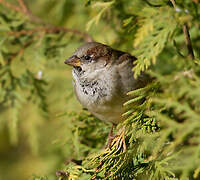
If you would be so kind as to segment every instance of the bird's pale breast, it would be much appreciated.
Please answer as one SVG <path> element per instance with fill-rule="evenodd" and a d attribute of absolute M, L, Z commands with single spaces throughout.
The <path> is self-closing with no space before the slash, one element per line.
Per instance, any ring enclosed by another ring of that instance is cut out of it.
<path fill-rule="evenodd" d="M 121 115 L 123 111 L 122 105 L 124 101 L 124 98 L 118 88 L 118 84 L 116 81 L 112 80 L 113 77 L 108 75 L 105 78 L 105 74 L 101 74 L 98 79 L 93 81 L 81 80 L 73 72 L 74 82 L 74 88 L 76 96 L 80 103 L 86 108 L 93 114 L 101 120 L 108 122 L 111 122 L 116 124 L 120 122 L 122 119 Z"/>

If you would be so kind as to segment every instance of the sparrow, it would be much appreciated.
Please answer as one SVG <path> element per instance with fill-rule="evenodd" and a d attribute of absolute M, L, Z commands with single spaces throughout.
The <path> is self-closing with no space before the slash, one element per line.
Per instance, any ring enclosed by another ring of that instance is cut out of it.
<path fill-rule="evenodd" d="M 116 50 L 107 45 L 96 42 L 90 42 L 84 44 L 79 48 L 75 51 L 74 55 L 67 59 L 64 63 L 73 67 L 72 73 L 73 79 L 73 84 L 75 93 L 78 100 L 82 105 L 85 108 L 95 116 L 101 120 L 106 122 L 110 122 L 114 124 L 118 124 L 124 120 L 122 116 L 125 110 L 123 105 L 128 99 L 127 93 L 131 91 L 145 86 L 149 82 L 149 77 L 142 73 L 137 79 L 134 78 L 132 68 L 133 68 L 133 64 L 136 58 L 128 53 Z"/>

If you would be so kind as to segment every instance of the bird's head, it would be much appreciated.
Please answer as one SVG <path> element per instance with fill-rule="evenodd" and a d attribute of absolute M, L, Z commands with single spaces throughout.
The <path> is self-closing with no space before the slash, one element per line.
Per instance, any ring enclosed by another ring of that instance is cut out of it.
<path fill-rule="evenodd" d="M 75 72 L 81 75 L 85 73 L 83 72 L 92 72 L 96 70 L 99 70 L 107 66 L 110 62 L 112 60 L 113 50 L 112 48 L 106 45 L 96 42 L 88 42 L 90 43 L 86 43 L 80 47 L 75 51 L 74 55 L 69 58 L 66 61 L 65 59 L 65 64 L 72 66 L 73 66 Z"/>

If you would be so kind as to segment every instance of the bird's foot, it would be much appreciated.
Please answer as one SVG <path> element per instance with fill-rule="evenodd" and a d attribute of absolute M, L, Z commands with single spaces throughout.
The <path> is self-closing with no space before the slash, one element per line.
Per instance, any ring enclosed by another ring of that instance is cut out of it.
<path fill-rule="evenodd" d="M 107 148 L 111 150 L 113 148 L 118 148 L 119 146 L 123 148 L 123 151 L 126 151 L 126 147 L 125 136 L 125 127 L 121 128 L 117 133 L 117 134 L 114 135 L 113 132 L 114 124 L 111 129 L 108 137 L 108 141 L 105 147 L 106 150 Z"/>

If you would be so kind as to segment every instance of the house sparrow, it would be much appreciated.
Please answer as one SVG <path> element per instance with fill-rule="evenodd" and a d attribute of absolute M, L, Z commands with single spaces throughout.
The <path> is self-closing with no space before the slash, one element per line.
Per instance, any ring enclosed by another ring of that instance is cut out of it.
<path fill-rule="evenodd" d="M 65 64 L 67 64 L 73 67 L 72 73 L 74 81 L 73 80 L 74 90 L 77 98 L 84 108 L 86 108 L 94 115 L 101 120 L 108 122 L 112 122 L 113 124 L 117 124 L 123 120 L 122 115 L 124 111 L 123 105 L 128 99 L 127 93 L 135 89 L 143 87 L 148 81 L 148 77 L 142 73 L 136 80 L 133 76 L 133 61 L 137 59 L 128 53 L 116 50 L 106 45 L 96 42 L 90 42 L 83 45 L 75 52 L 73 56 L 65 60 Z"/>

